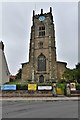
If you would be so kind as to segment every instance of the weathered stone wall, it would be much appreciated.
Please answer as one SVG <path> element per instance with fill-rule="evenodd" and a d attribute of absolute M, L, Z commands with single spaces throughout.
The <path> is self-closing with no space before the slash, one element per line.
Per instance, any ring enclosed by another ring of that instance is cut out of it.
<path fill-rule="evenodd" d="M 57 77 L 59 82 L 62 78 L 63 80 L 63 74 L 66 69 L 66 67 L 67 63 L 63 62 L 57 62 Z"/>
<path fill-rule="evenodd" d="M 25 63 L 24 65 L 23 63 L 22 74 L 22 80 L 25 80 L 26 81 L 31 79 L 31 67 L 30 63 Z"/>

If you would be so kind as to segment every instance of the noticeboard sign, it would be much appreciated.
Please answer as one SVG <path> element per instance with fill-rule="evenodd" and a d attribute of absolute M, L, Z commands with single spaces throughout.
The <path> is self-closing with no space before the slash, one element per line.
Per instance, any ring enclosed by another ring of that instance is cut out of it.
<path fill-rule="evenodd" d="M 37 89 L 37 84 L 28 84 L 28 90 L 31 90 L 36 91 Z"/>
<path fill-rule="evenodd" d="M 16 85 L 1 85 L 1 90 L 16 90 Z"/>
<path fill-rule="evenodd" d="M 38 86 L 38 90 L 52 90 L 52 86 Z"/>
<path fill-rule="evenodd" d="M 75 91 L 76 89 L 76 84 L 74 83 L 70 83 L 70 89 L 71 91 Z"/>

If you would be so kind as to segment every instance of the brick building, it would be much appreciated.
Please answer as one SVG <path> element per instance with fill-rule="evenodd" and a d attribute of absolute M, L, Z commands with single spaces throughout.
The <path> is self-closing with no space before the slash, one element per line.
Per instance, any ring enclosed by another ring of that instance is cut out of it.
<path fill-rule="evenodd" d="M 55 32 L 53 18 L 52 12 L 52 8 L 50 6 L 50 12 L 47 13 L 43 13 L 43 9 L 41 9 L 41 13 L 37 15 L 35 15 L 35 11 L 33 9 L 33 23 L 31 29 L 30 43 L 29 56 L 29 62 L 25 63 L 22 63 L 22 79 L 25 80 L 32 80 L 34 82 L 41 82 L 39 83 L 48 82 L 52 82 L 54 80 L 59 81 L 62 77 L 63 72 L 67 69 L 66 68 L 67 63 L 63 62 L 58 62 L 56 59 L 56 54 L 55 37 Z"/>

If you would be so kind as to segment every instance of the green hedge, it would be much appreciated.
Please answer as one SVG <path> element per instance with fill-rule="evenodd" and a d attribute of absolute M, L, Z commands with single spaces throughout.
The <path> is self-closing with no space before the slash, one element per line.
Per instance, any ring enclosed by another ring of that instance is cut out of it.
<path fill-rule="evenodd" d="M 19 90 L 28 90 L 28 86 L 23 84 L 24 85 L 19 84 L 16 84 L 16 89 Z"/>
<path fill-rule="evenodd" d="M 38 83 L 38 86 L 52 86 L 52 83 Z"/>

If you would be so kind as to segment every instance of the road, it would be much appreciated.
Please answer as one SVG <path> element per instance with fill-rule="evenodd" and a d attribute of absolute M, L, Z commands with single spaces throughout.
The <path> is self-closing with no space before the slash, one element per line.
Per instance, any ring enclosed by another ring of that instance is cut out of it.
<path fill-rule="evenodd" d="M 29 101 L 23 100 L 11 101 L 7 100 L 9 101 L 3 101 L 2 104 L 2 118 L 78 118 L 78 101 Z"/>

